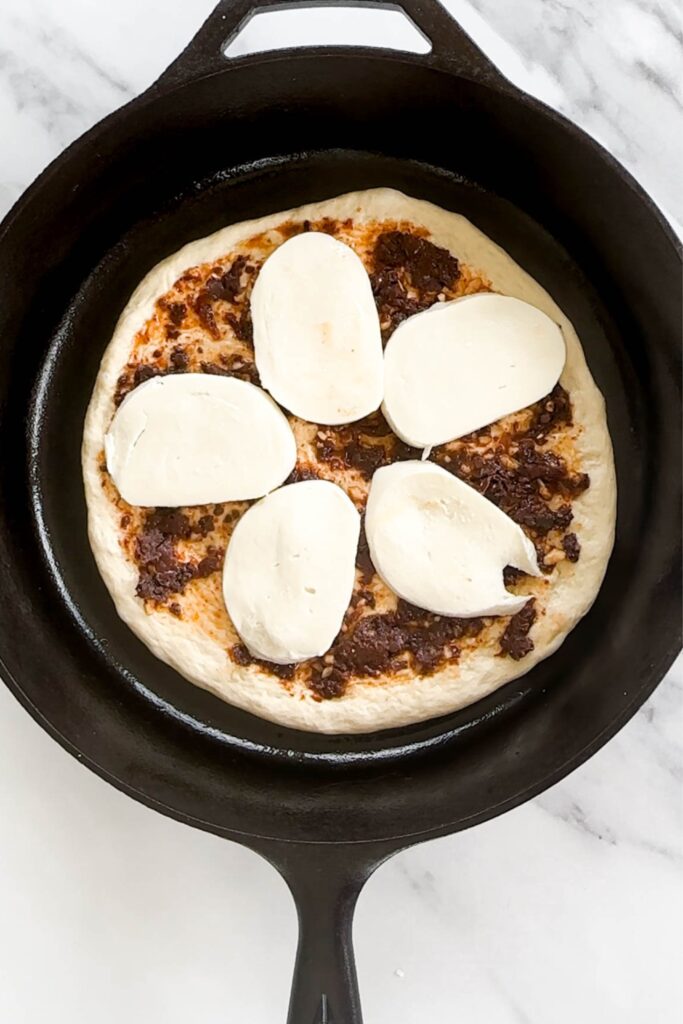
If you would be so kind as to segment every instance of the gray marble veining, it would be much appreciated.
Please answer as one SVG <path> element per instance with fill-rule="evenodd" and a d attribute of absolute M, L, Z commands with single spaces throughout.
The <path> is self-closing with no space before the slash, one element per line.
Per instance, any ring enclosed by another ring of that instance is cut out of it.
<path fill-rule="evenodd" d="M 679 223 L 683 221 L 683 5 L 665 0 L 549 0 L 536 3 L 501 3 L 497 0 L 470 0 L 473 7 L 513 47 L 527 66 L 541 65 L 557 89 L 553 105 L 601 141 L 629 169 Z M 446 5 L 455 10 L 458 5 L 452 1 Z"/>

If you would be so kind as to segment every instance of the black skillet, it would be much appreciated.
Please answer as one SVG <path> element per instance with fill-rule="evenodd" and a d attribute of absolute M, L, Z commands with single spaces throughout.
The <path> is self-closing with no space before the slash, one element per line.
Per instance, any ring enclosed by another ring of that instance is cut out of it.
<path fill-rule="evenodd" d="M 570 123 L 507 83 L 435 0 L 402 0 L 401 6 L 433 45 L 428 56 L 355 48 L 274 52 L 227 61 L 222 47 L 257 8 L 283 6 L 272 0 L 223 0 L 184 53 L 149 91 L 96 126 L 52 164 L 17 204 L 0 229 L 0 669 L 8 685 L 37 721 L 67 749 L 122 791 L 177 819 L 245 844 L 267 858 L 287 879 L 299 908 L 301 934 L 289 1020 L 293 1024 L 328 1018 L 338 1024 L 361 1022 L 351 944 L 351 919 L 359 889 L 377 864 L 410 844 L 480 823 L 534 796 L 583 762 L 625 723 L 660 681 L 678 650 L 680 617 L 679 254 L 671 231 L 638 185 L 603 149 Z M 179 246 L 224 224 L 377 184 L 392 186 L 467 215 L 547 287 L 579 329 L 593 374 L 606 397 L 620 489 L 616 546 L 602 591 L 592 611 L 552 658 L 475 707 L 424 725 L 363 737 L 322 737 L 286 730 L 249 716 L 190 686 L 152 656 L 118 619 L 89 552 L 79 460 L 83 416 L 99 361 L 121 308 L 144 272 Z"/>

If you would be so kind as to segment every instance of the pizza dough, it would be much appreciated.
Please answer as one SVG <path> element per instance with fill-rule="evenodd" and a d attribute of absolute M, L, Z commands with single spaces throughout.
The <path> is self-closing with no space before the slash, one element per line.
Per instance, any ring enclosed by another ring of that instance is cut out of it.
<path fill-rule="evenodd" d="M 548 294 L 510 256 L 462 216 L 388 189 L 376 189 L 344 196 L 226 228 L 205 239 L 191 243 L 150 271 L 125 307 L 102 361 L 85 422 L 82 454 L 90 542 L 97 564 L 120 616 L 152 652 L 191 681 L 239 707 L 270 720 L 296 728 L 327 733 L 361 733 L 418 722 L 465 707 L 522 674 L 553 653 L 592 604 L 602 581 L 613 544 L 616 498 L 615 474 L 603 399 L 591 377 L 574 327 Z M 583 472 L 590 474 L 590 487 L 573 501 L 573 528 L 581 544 L 581 557 L 577 565 L 560 565 L 550 578 L 532 581 L 539 611 L 533 630 L 534 650 L 519 662 L 499 656 L 498 638 L 464 648 L 459 659 L 430 674 L 418 676 L 407 670 L 386 677 L 351 680 L 343 696 L 325 701 L 297 681 L 287 684 L 258 664 L 240 664 L 230 659 L 224 647 L 192 619 L 148 610 L 136 591 L 137 571 L 120 542 L 120 512 L 103 486 L 100 471 L 104 437 L 114 413 L 117 382 L 128 361 L 134 337 L 154 313 L 156 303 L 188 269 L 220 259 L 252 237 L 273 231 L 285 221 L 307 221 L 322 217 L 359 222 L 411 223 L 422 229 L 429 239 L 487 277 L 493 290 L 531 303 L 559 324 L 566 346 L 566 361 L 560 382 L 570 393 L 576 430 L 575 444 Z"/>

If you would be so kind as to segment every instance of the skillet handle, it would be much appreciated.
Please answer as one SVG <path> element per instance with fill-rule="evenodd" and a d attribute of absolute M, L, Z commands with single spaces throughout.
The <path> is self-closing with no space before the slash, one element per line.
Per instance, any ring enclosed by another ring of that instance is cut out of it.
<path fill-rule="evenodd" d="M 291 844 L 273 846 L 269 844 L 261 852 L 283 876 L 293 894 L 299 921 L 299 936 L 287 1023 L 292 1024 L 363 1024 L 352 941 L 352 922 L 357 899 L 364 883 L 383 857 L 366 857 L 355 847 L 334 844 L 323 846 Z"/>
<path fill-rule="evenodd" d="M 225 69 L 229 61 L 224 52 L 228 44 L 235 39 L 254 15 L 261 10 L 329 7 L 370 8 L 400 11 L 413 23 L 430 44 L 431 52 L 424 55 L 414 55 L 414 59 L 436 66 L 444 66 L 461 75 L 482 81 L 508 85 L 507 81 L 438 0 L 221 0 L 186 48 L 161 76 L 151 89 L 168 89 Z"/>

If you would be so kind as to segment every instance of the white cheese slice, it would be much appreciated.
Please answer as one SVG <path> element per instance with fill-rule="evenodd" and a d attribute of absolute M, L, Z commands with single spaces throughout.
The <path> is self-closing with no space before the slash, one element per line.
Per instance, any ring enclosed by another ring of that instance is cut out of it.
<path fill-rule="evenodd" d="M 442 444 L 483 427 L 538 400 L 550 392 L 560 377 L 566 357 L 564 338 L 556 322 L 535 307 L 514 297 L 483 293 L 435 305 L 401 323 L 390 338 L 385 351 L 385 388 L 383 412 L 393 429 L 406 443 L 421 448 Z"/>
<path fill-rule="evenodd" d="M 296 464 L 296 442 L 286 417 L 267 394 L 255 386 L 235 378 L 204 374 L 184 373 L 153 378 L 131 391 L 115 413 L 104 441 L 107 468 L 123 499 L 132 505 L 173 507 L 259 498 L 283 482 Z"/>
<path fill-rule="evenodd" d="M 534 546 L 517 524 L 491 502 L 449 472 L 429 462 L 409 461 L 381 468 L 374 473 L 367 505 L 365 527 L 371 557 L 376 570 L 392 591 L 410 603 L 440 615 L 466 617 L 516 613 L 528 599 L 508 592 L 503 584 L 503 568 L 511 565 L 531 575 L 540 576 Z"/>
<path fill-rule="evenodd" d="M 360 516 L 352 502 L 341 488 L 329 481 L 313 480 L 288 485 L 271 494 L 249 509 L 239 521 L 229 542 L 224 565 L 223 590 L 226 607 L 236 630 L 253 656 L 279 664 L 294 663 L 325 654 L 339 632 L 351 598 L 355 579 L 355 561 L 360 529 Z"/>
<path fill-rule="evenodd" d="M 303 419 L 327 425 L 350 423 L 374 411 L 380 406 L 383 395 L 383 361 L 380 326 L 368 275 L 360 259 L 351 248 L 324 233 L 307 232 L 286 241 L 266 261 L 255 282 L 251 298 L 256 363 L 263 385 L 282 406 Z"/>

